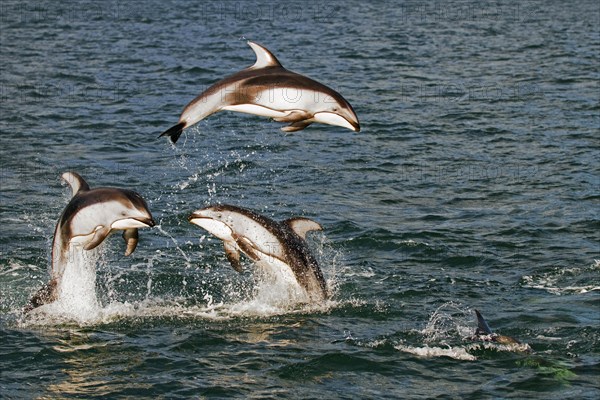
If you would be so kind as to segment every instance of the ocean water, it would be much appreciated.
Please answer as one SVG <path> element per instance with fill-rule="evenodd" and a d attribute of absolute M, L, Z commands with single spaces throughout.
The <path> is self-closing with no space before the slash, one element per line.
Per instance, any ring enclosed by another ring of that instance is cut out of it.
<path fill-rule="evenodd" d="M 277 2 L 230 1 L 194 4 L 184 1 L 167 0 L 143 2 L 1 2 L 0 7 L 0 211 L 0 398 L 492 398 L 597 399 L 600 395 L 600 177 L 600 13 L 595 1 L 406 2 L 314 1 L 284 5 Z M 77 171 L 93 186 L 116 186 L 135 190 L 145 197 L 159 226 L 140 231 L 140 243 L 132 257 L 123 257 L 125 247 L 118 234 L 107 240 L 88 262 L 96 267 L 97 308 L 74 318 L 57 311 L 24 316 L 21 311 L 30 296 L 47 281 L 54 225 L 70 197 L 59 176 L 67 170 Z M 244 39 L 254 40 L 268 47 L 287 68 L 318 80 L 338 90 L 355 108 L 363 130 L 359 133 L 319 124 L 289 135 L 279 131 L 280 124 L 263 118 L 228 112 L 217 113 L 186 131 L 175 147 L 158 134 L 175 124 L 183 107 L 211 83 L 254 63 L 254 56 Z M 220 242 L 186 221 L 190 212 L 213 203 L 233 203 L 281 220 L 298 215 L 316 219 L 325 229 L 310 236 L 310 245 L 334 294 L 326 303 L 309 305 L 294 302 L 283 288 L 264 280 L 246 259 L 242 275 L 228 267 Z M 495 331 L 519 339 L 524 346 L 506 346 L 469 340 L 476 327 L 474 309 L 480 310 Z"/>

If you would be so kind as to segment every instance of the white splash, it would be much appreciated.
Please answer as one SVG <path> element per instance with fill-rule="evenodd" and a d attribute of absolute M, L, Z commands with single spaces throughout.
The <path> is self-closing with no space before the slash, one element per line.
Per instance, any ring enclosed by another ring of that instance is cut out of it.
<path fill-rule="evenodd" d="M 83 250 L 80 246 L 71 245 L 63 272 L 63 275 L 58 285 L 58 299 L 51 303 L 42 306 L 31 311 L 34 316 L 39 316 L 39 314 L 46 314 L 50 316 L 55 316 L 62 320 L 71 320 L 81 323 L 91 320 L 96 320 L 101 313 L 101 309 L 96 292 L 96 265 L 98 262 L 100 254 L 98 248 L 88 251 Z"/>
<path fill-rule="evenodd" d="M 454 333 L 459 339 L 464 339 L 472 335 L 474 331 L 472 324 L 473 319 L 472 312 L 469 308 L 463 306 L 459 303 L 451 302 L 447 302 L 438 307 L 433 313 L 424 329 L 420 333 L 424 336 L 427 343 L 435 342 L 447 339 Z"/>
<path fill-rule="evenodd" d="M 74 324 L 85 326 L 107 323 L 122 319 L 145 317 L 171 317 L 216 320 L 225 320 L 242 317 L 262 317 L 295 314 L 328 312 L 343 303 L 333 299 L 317 302 L 311 302 L 305 291 L 297 282 L 290 271 L 282 269 L 264 269 L 252 263 L 247 267 L 251 268 L 254 280 L 251 287 L 233 283 L 224 288 L 205 287 L 196 295 L 206 303 L 188 306 L 189 298 L 167 299 L 153 293 L 151 288 L 153 284 L 152 271 L 156 267 L 156 259 L 160 254 L 155 255 L 146 260 L 148 271 L 148 290 L 144 299 L 139 301 L 123 302 L 114 300 L 118 295 L 110 285 L 113 279 L 107 281 L 107 287 L 100 287 L 99 291 L 107 291 L 109 299 L 103 306 L 96 295 L 96 266 L 100 260 L 98 251 L 87 252 L 82 250 L 71 261 L 65 271 L 64 281 L 59 300 L 51 304 L 45 305 L 33 310 L 20 321 L 22 326 L 41 325 Z M 328 280 L 328 284 L 335 287 L 337 279 L 335 272 L 340 267 L 335 265 L 337 253 L 320 249 L 316 254 L 320 264 L 327 267 L 324 271 Z M 216 294 L 226 292 L 225 299 L 215 300 Z M 116 276 L 120 278 L 128 272 L 120 272 Z"/>
<path fill-rule="evenodd" d="M 418 347 L 399 345 L 393 346 L 397 350 L 408 353 L 427 358 L 440 357 L 447 357 L 459 360 L 472 361 L 478 360 L 477 358 L 471 354 L 463 347 L 454 347 L 448 346 L 447 348 L 437 347 L 436 346 L 430 347 L 426 345 L 422 347 Z"/>
<path fill-rule="evenodd" d="M 594 263 L 587 267 L 583 268 L 576 267 L 568 268 L 556 268 L 549 272 L 538 275 L 526 275 L 521 278 L 523 286 L 534 289 L 544 290 L 549 293 L 557 295 L 580 294 L 584 294 L 597 291 L 600 291 L 600 287 L 598 279 L 597 270 L 600 269 L 600 260 L 594 260 Z M 581 284 L 585 282 L 590 284 Z"/>

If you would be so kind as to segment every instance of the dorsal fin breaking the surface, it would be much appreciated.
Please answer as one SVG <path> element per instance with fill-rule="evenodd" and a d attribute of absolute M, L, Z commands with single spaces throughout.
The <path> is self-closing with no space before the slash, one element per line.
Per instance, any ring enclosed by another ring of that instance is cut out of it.
<path fill-rule="evenodd" d="M 491 329 L 483 317 L 478 310 L 475 310 L 475 312 L 477 317 L 478 327 L 476 331 L 476 334 L 481 335 L 490 335 L 493 333 Z"/>
<path fill-rule="evenodd" d="M 307 218 L 299 217 L 294 218 L 290 218 L 282 222 L 288 225 L 297 235 L 306 240 L 306 233 L 310 231 L 321 230 L 323 229 L 321 225 L 314 221 Z"/>
<path fill-rule="evenodd" d="M 86 181 L 78 174 L 74 172 L 66 172 L 62 174 L 61 178 L 70 185 L 72 191 L 72 195 L 75 196 L 78 192 L 90 190 L 90 188 Z"/>
<path fill-rule="evenodd" d="M 269 50 L 262 46 L 252 41 L 247 41 L 248 44 L 252 49 L 255 53 L 257 59 L 254 65 L 249 68 L 256 69 L 271 67 L 282 67 L 281 63 L 277 59 Z"/>

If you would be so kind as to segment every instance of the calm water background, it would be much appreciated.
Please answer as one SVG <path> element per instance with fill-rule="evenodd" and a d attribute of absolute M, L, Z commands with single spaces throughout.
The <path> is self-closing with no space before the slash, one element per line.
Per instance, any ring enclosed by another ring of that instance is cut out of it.
<path fill-rule="evenodd" d="M 600 358 L 599 178 L 600 174 L 599 11 L 596 1 L 564 2 L 309 2 L 305 5 L 232 1 L 190 5 L 185 1 L 146 2 L 4 2 L 0 3 L 1 89 L 0 398 L 67 397 L 414 398 L 599 398 Z M 29 296 L 46 280 L 53 226 L 69 198 L 58 176 L 66 169 L 80 172 L 92 186 L 112 185 L 142 192 L 161 227 L 140 231 L 141 241 L 133 257 L 123 258 L 124 243 L 117 236 L 105 242 L 98 266 L 98 295 L 105 307 L 102 318 L 77 324 L 49 317 L 32 322 L 19 313 Z M 278 220 L 301 214 L 319 221 L 326 229 L 310 239 L 335 295 L 330 303 L 313 306 L 271 304 L 249 266 L 240 277 L 226 264 L 220 244 L 186 221 L 189 212 L 216 201 L 250 207 Z M 187 130 L 176 147 L 156 136 L 175 123 L 184 105 L 214 81 L 254 63 L 254 56 L 242 37 L 267 45 L 287 68 L 308 75 L 340 91 L 353 105 L 364 129 L 359 133 L 318 124 L 288 136 L 278 130 L 280 125 L 262 118 L 222 112 Z M 496 346 L 480 346 L 466 339 L 475 327 L 474 308 L 480 309 L 495 330 L 528 343 L 534 351 L 524 353 Z"/>

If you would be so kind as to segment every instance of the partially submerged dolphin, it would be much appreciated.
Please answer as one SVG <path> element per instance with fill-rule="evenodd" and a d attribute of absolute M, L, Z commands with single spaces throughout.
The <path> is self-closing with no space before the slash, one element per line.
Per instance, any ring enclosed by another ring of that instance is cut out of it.
<path fill-rule="evenodd" d="M 138 240 L 138 228 L 153 227 L 155 223 L 144 199 L 138 194 L 130 190 L 107 187 L 91 189 L 81 176 L 73 172 L 65 172 L 62 177 L 71 187 L 73 196 L 60 217 L 55 229 L 52 248 L 51 280 L 33 296 L 26 307 L 25 312 L 58 299 L 61 287 L 62 279 L 72 251 L 91 250 L 98 246 L 115 230 L 123 230 L 123 237 L 126 243 L 125 256 L 129 255 L 135 250 Z"/>
<path fill-rule="evenodd" d="M 279 122 L 292 123 L 280 129 L 286 132 L 299 131 L 316 122 L 344 127 L 357 132 L 360 131 L 359 121 L 351 105 L 336 91 L 312 79 L 285 69 L 267 48 L 248 40 L 248 45 L 254 50 L 257 59 L 254 65 L 221 80 L 211 86 L 188 104 L 184 109 L 177 124 L 160 135 L 170 137 L 173 144 L 177 141 L 183 130 L 212 114 L 222 110 L 227 110 L 269 117 Z"/>
<path fill-rule="evenodd" d="M 241 272 L 240 251 L 259 265 L 267 268 L 284 269 L 292 272 L 298 284 L 304 289 L 311 300 L 316 301 L 326 299 L 328 295 L 326 283 L 316 260 L 310 251 L 305 239 L 307 231 L 323 230 L 318 223 L 306 218 L 292 218 L 282 222 L 278 222 L 247 209 L 229 205 L 214 205 L 195 211 L 189 218 L 190 222 L 203 228 L 223 241 L 226 255 L 232 266 L 236 271 Z"/>
<path fill-rule="evenodd" d="M 498 334 L 493 332 L 479 311 L 475 310 L 478 326 L 472 339 L 476 339 L 485 341 L 494 342 L 501 344 L 508 345 L 515 344 L 520 346 L 521 342 L 511 337 Z"/>

